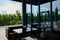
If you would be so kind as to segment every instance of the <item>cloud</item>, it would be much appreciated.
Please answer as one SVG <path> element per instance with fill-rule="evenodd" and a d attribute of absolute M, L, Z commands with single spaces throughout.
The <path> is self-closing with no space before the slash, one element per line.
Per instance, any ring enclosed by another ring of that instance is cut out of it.
<path fill-rule="evenodd" d="M 16 13 L 17 9 L 18 11 L 19 9 L 22 14 L 22 3 L 17 2 L 15 3 L 10 3 L 6 5 L 2 6 L 0 6 L 0 13 L 3 13 L 1 12 L 5 13 L 4 12 L 10 14 Z"/>

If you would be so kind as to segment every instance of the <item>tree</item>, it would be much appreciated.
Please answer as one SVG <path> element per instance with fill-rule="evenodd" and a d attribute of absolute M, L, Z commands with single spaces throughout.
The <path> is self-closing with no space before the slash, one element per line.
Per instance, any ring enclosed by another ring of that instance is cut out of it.
<path fill-rule="evenodd" d="M 21 20 L 21 14 L 17 9 L 16 13 L 20 20 Z"/>
<path fill-rule="evenodd" d="M 56 6 L 55 10 L 56 16 L 56 22 L 58 19 L 58 8 Z"/>

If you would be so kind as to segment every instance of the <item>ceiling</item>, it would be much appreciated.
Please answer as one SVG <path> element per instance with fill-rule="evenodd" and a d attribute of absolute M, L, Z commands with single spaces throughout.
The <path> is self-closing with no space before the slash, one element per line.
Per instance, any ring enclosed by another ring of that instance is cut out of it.
<path fill-rule="evenodd" d="M 38 5 L 38 0 L 26 0 L 25 2 L 28 4 L 32 4 L 31 3 L 34 5 Z M 40 5 L 46 3 L 51 1 L 49 0 L 39 0 L 40 1 Z M 22 2 L 22 0 L 11 0 L 13 1 Z M 56 0 L 51 0 L 54 1 Z"/>

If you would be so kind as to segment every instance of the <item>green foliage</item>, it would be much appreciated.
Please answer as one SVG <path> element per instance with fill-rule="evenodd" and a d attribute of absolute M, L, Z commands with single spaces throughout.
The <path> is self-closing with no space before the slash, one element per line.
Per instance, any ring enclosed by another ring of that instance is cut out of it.
<path fill-rule="evenodd" d="M 17 24 L 22 24 L 22 20 L 21 22 L 20 20 L 15 23 Z"/>
<path fill-rule="evenodd" d="M 0 26 L 9 25 L 21 24 L 22 22 L 22 18 L 20 17 L 22 17 L 20 13 L 20 12 L 17 11 L 16 14 L 0 14 Z"/>
<path fill-rule="evenodd" d="M 17 9 L 16 13 L 17 17 L 21 20 L 21 15 L 19 11 Z"/>
<path fill-rule="evenodd" d="M 5 25 L 13 25 L 18 24 L 22 24 L 22 18 L 21 14 L 17 9 L 16 14 L 8 14 L 10 15 L 6 14 L 0 14 L 0 26 Z M 46 11 L 45 13 L 44 11 L 44 15 L 42 12 L 40 16 L 41 20 L 40 19 L 41 22 L 50 21 L 50 17 L 51 17 L 50 11 Z M 31 16 L 33 17 L 33 23 L 37 23 L 38 21 L 38 15 L 36 16 L 37 15 L 33 15 L 34 13 L 33 14 L 32 12 L 32 16 L 31 13 L 27 13 L 26 12 L 27 18 L 27 24 L 31 24 Z M 58 14 L 58 9 L 57 6 L 54 12 L 53 10 L 53 21 L 55 21 L 60 20 L 60 14 Z"/>
<path fill-rule="evenodd" d="M 10 25 L 14 25 L 16 22 L 17 21 L 14 20 L 10 21 Z"/>

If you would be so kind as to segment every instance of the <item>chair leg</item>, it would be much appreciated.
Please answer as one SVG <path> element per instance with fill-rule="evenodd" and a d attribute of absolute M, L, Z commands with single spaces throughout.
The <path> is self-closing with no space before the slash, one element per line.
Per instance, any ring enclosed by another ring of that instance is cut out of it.
<path fill-rule="evenodd" d="M 12 38 L 8 38 L 8 40 L 12 40 Z"/>
<path fill-rule="evenodd" d="M 20 39 L 23 40 L 27 40 L 24 38 Z"/>

